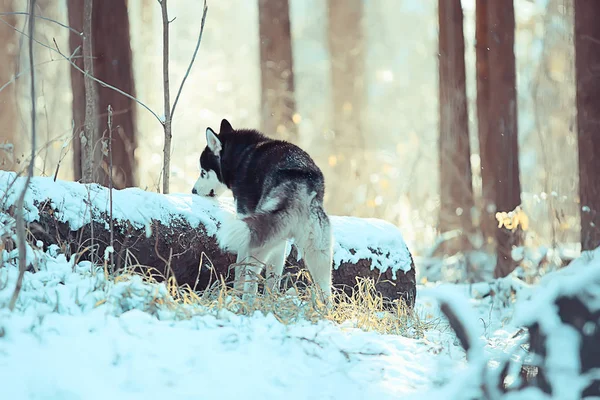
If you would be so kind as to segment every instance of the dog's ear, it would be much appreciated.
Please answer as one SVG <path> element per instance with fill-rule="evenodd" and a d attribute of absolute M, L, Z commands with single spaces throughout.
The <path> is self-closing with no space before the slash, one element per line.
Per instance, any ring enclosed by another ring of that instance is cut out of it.
<path fill-rule="evenodd" d="M 225 133 L 229 133 L 233 131 L 234 130 L 231 125 L 227 119 L 223 119 L 221 122 L 220 128 L 220 132 L 221 134 Z"/>
<path fill-rule="evenodd" d="M 221 141 L 220 140 L 217 134 L 209 127 L 206 131 L 206 139 L 208 148 L 210 149 L 213 154 L 218 155 L 220 154 L 222 147 Z"/>

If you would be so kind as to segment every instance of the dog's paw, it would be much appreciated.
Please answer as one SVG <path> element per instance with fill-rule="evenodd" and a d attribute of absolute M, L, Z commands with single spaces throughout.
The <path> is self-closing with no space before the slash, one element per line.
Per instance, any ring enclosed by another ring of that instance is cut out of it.
<path fill-rule="evenodd" d="M 219 246 L 222 250 L 229 251 L 237 253 L 241 250 L 247 249 L 249 247 L 250 239 L 250 229 L 245 221 L 238 219 L 234 219 L 224 222 L 222 226 L 217 233 L 217 239 Z"/>

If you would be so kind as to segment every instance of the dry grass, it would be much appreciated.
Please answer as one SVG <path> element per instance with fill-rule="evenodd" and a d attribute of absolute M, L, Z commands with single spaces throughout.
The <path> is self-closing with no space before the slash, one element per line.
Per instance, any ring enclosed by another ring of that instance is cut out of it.
<path fill-rule="evenodd" d="M 152 311 L 157 307 L 165 307 L 183 317 L 202 314 L 222 315 L 229 312 L 239 315 L 251 315 L 257 312 L 264 314 L 272 314 L 277 320 L 286 325 L 304 321 L 315 323 L 324 320 L 328 320 L 339 325 L 344 329 L 353 329 L 413 337 L 422 337 L 425 331 L 433 327 L 436 322 L 425 319 L 407 307 L 403 301 L 388 301 L 379 294 L 372 279 L 357 278 L 357 283 L 351 295 L 339 291 L 334 294 L 334 305 L 328 308 L 323 301 L 320 290 L 311 284 L 305 285 L 300 280 L 310 281 L 307 271 L 301 271 L 298 276 L 288 277 L 291 282 L 287 291 L 260 293 L 250 300 L 244 300 L 240 292 L 227 285 L 223 280 L 216 280 L 207 290 L 195 291 L 188 285 L 178 285 L 174 276 L 164 277 L 154 269 L 144 268 L 139 265 L 130 265 L 112 278 L 115 283 L 127 281 L 138 275 L 148 284 L 165 284 L 169 296 L 162 296 L 157 291 L 155 297 L 147 301 L 148 311 Z M 260 286 L 265 283 L 263 277 L 258 277 Z M 111 279 L 106 268 L 105 277 Z"/>

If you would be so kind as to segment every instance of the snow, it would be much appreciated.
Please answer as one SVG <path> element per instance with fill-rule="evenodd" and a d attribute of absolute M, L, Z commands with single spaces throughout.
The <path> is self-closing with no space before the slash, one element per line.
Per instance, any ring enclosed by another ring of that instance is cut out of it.
<path fill-rule="evenodd" d="M 407 337 L 364 331 L 354 328 L 352 322 L 337 324 L 325 319 L 315 324 L 303 320 L 286 326 L 270 314 L 238 315 L 223 309 L 217 310 L 175 303 L 164 284 L 150 283 L 135 275 L 122 279 L 108 279 L 102 270 L 85 261 L 76 264 L 52 244 L 44 254 L 39 248 L 33 248 L 37 272 L 26 272 L 15 312 L 6 310 L 18 276 L 17 260 L 5 249 L 1 250 L 3 266 L 0 270 L 0 370 L 3 398 L 85 399 L 149 399 L 171 397 L 290 399 L 327 398 L 364 399 L 461 399 L 482 398 L 481 379 L 492 379 L 498 371 L 492 368 L 483 376 L 480 369 L 487 365 L 496 366 L 510 357 L 518 361 L 524 355 L 517 351 L 521 342 L 510 296 L 515 292 L 518 298 L 530 299 L 535 290 L 512 276 L 489 283 L 429 285 L 419 288 L 415 313 L 431 324 L 423 336 Z M 467 328 L 476 350 L 469 355 L 469 363 L 455 336 L 440 317 L 439 300 L 448 303 Z M 563 350 L 578 345 L 571 332 L 564 329 L 551 345 Z M 506 399 L 549 399 L 538 390 L 531 389 L 509 394 Z M 576 368 L 554 378 L 579 385 Z M 587 261 L 575 261 L 573 271 L 565 270 L 564 275 L 580 280 L 577 264 L 588 265 Z M 1 213 L 0 230 L 9 231 L 10 218 Z M 600 257 L 587 257 L 597 265 Z M 568 356 L 569 365 L 574 366 L 574 358 Z M 561 392 L 568 399 L 572 392 Z"/>
<path fill-rule="evenodd" d="M 113 191 L 113 215 L 116 220 L 128 220 L 136 228 L 141 229 L 151 225 L 152 218 L 168 226 L 175 220 L 186 219 L 192 227 L 197 227 L 201 224 L 205 226 L 208 235 L 216 234 L 218 222 L 231 214 L 232 210 L 207 198 L 196 196 L 176 194 L 166 195 L 144 191 L 136 187 Z M 39 219 L 39 213 L 35 205 L 49 201 L 49 205 L 55 209 L 60 205 L 60 212 L 55 214 L 59 221 L 67 223 L 75 230 L 80 228 L 92 220 L 102 221 L 100 213 L 109 213 L 109 190 L 97 184 L 88 184 L 84 185 L 74 182 L 58 181 L 45 177 L 33 177 L 25 198 L 24 213 L 25 221 L 32 222 Z M 0 171 L 0 199 L 5 199 L 5 206 L 15 205 L 25 182 L 24 178 L 16 178 L 16 173 Z"/>
<path fill-rule="evenodd" d="M 315 324 L 304 322 L 286 326 L 270 315 L 239 316 L 226 311 L 218 313 L 179 305 L 176 312 L 169 306 L 168 294 L 164 285 L 146 283 L 137 277 L 115 283 L 107 280 L 101 270 L 93 270 L 87 261 L 74 265 L 53 247 L 46 254 L 39 253 L 39 273 L 25 273 L 24 283 L 15 312 L 11 313 L 5 308 L 17 278 L 17 268 L 11 263 L 0 269 L 0 365 L 3 397 L 19 399 L 112 398 L 142 399 L 181 396 L 230 399 L 234 398 L 289 399 L 325 398 L 364 398 L 391 399 L 406 394 L 417 393 L 431 386 L 440 360 L 431 354 L 431 344 L 424 340 L 366 332 L 325 321 Z M 445 359 L 445 365 L 457 364 L 460 360 Z"/>
<path fill-rule="evenodd" d="M 113 191 L 113 218 L 118 221 L 130 221 L 134 228 L 143 229 L 150 235 L 152 220 L 156 220 L 167 226 L 176 221 L 186 220 L 193 228 L 203 225 L 208 235 L 214 236 L 223 222 L 235 217 L 235 204 L 231 198 L 220 198 L 216 199 L 188 194 L 175 194 L 163 195 L 134 188 Z M 342 262 L 355 262 L 361 259 L 371 259 L 371 269 L 376 268 L 383 272 L 390 268 L 395 279 L 397 270 L 408 272 L 411 268 L 410 254 L 398 228 L 387 222 L 375 219 L 365 219 L 332 216 L 331 219 L 335 241 L 334 250 L 334 267 L 338 269 Z M 31 222 L 39 220 L 39 212 L 35 205 L 49 201 L 50 206 L 59 211 L 55 215 L 59 221 L 68 223 L 72 229 L 76 230 L 93 220 L 104 221 L 102 214 L 109 214 L 109 190 L 96 184 L 81 184 L 73 182 L 57 181 L 44 177 L 34 177 L 31 182 L 25 199 L 24 214 L 26 221 Z M 0 202 L 6 207 L 16 204 L 19 195 L 25 182 L 24 178 L 16 178 L 16 173 L 0 171 Z"/>
<path fill-rule="evenodd" d="M 501 279 L 473 284 L 428 284 L 418 288 L 415 315 L 427 325 L 422 331 L 409 327 L 407 337 L 359 330 L 352 320 L 339 324 L 326 319 L 315 323 L 303 320 L 286 325 L 270 314 L 238 315 L 224 309 L 207 308 L 175 301 L 164 284 L 150 283 L 136 275 L 115 278 L 107 277 L 103 269 L 85 261 L 75 263 L 76 257 L 68 258 L 53 244 L 43 253 L 41 243 L 27 244 L 27 261 L 34 264 L 33 272 L 25 272 L 22 289 L 13 313 L 7 308 L 18 277 L 18 252 L 0 245 L 0 377 L 3 398 L 85 399 L 149 399 L 171 397 L 290 399 L 327 398 L 362 399 L 461 399 L 483 398 L 482 383 L 495 384 L 500 366 L 509 359 L 520 363 L 528 356 L 522 349 L 522 327 L 536 320 L 548 335 L 548 373 L 558 398 L 576 398 L 590 377 L 580 376 L 577 356 L 578 340 L 573 329 L 561 324 L 551 303 L 560 294 L 577 294 L 584 297 L 592 308 L 600 309 L 600 250 L 584 253 L 568 267 L 548 274 L 536 288 L 525 284 L 514 275 Z M 114 192 L 116 218 L 127 218 L 140 227 L 148 227 L 148 218 L 157 218 L 166 224 L 180 218 L 189 218 L 192 224 L 204 224 L 216 232 L 221 219 L 233 218 L 233 202 L 180 195 L 161 195 L 130 189 Z M 45 201 L 63 205 L 61 219 L 77 226 L 94 217 L 81 206 L 87 200 L 100 210 L 106 209 L 107 192 L 96 185 L 78 185 L 36 177 L 24 205 L 28 221 L 37 218 L 34 202 Z M 389 248 L 406 246 L 396 228 L 381 221 L 332 217 L 340 253 L 347 248 Z M 468 362 L 457 338 L 440 315 L 439 302 L 447 303 L 465 326 L 472 345 Z M 16 175 L 0 172 L 0 200 L 14 204 L 20 181 L 7 190 Z M 502 397 L 517 400 L 551 398 L 537 389 L 531 388 Z M 0 211 L 0 236 L 14 239 L 14 219 Z M 508 379 L 517 380 L 519 370 L 512 368 Z M 343 253 L 339 258 L 361 255 Z M 385 254 L 379 261 L 385 267 Z"/>
<path fill-rule="evenodd" d="M 343 262 L 356 262 L 361 259 L 372 259 L 371 269 L 377 268 L 384 273 L 388 268 L 392 268 L 393 278 L 396 279 L 396 272 L 399 270 L 407 272 L 411 269 L 411 257 L 407 246 L 398 228 L 388 222 L 378 219 L 332 216 L 331 220 L 333 228 L 333 234 L 336 241 L 334 252 L 334 265 L 338 266 Z M 375 254 L 367 249 L 394 249 L 390 254 Z M 353 249 L 357 252 L 352 254 L 349 249 Z"/>

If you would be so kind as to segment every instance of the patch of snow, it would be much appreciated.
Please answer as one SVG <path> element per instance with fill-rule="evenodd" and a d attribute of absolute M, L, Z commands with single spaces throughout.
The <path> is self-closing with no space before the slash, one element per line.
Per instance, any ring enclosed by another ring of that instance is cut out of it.
<path fill-rule="evenodd" d="M 379 219 L 331 216 L 331 219 L 335 241 L 334 256 L 334 264 L 336 268 L 343 262 L 356 262 L 361 259 L 372 259 L 371 269 L 376 268 L 383 272 L 390 268 L 395 280 L 397 271 L 408 272 L 411 268 L 411 256 L 407 246 L 398 228 L 390 223 Z M 389 249 L 391 254 L 377 254 L 377 249 Z M 350 253 L 350 249 L 355 250 L 354 254 Z"/>
<path fill-rule="evenodd" d="M 117 220 L 130 221 L 136 229 L 146 229 L 153 219 L 159 220 L 162 224 L 169 226 L 172 222 L 184 218 L 193 228 L 201 224 L 206 227 L 207 234 L 212 235 L 216 233 L 218 221 L 232 212 L 213 199 L 197 196 L 177 194 L 164 195 L 145 191 L 137 188 L 129 188 L 120 190 L 113 190 L 113 217 Z M 25 197 L 24 216 L 27 222 L 39 220 L 39 213 L 35 205 L 48 201 L 50 206 L 56 209 L 60 205 L 60 210 L 55 214 L 60 222 L 68 223 L 75 231 L 91 221 L 104 221 L 98 213 L 109 213 L 109 190 L 96 184 L 81 184 L 74 182 L 58 181 L 54 182 L 52 178 L 33 177 Z M 15 173 L 0 171 L 0 199 L 4 199 L 6 207 L 15 205 L 25 182 L 24 177 L 17 178 Z M 93 216 L 91 209 L 96 211 Z"/>

